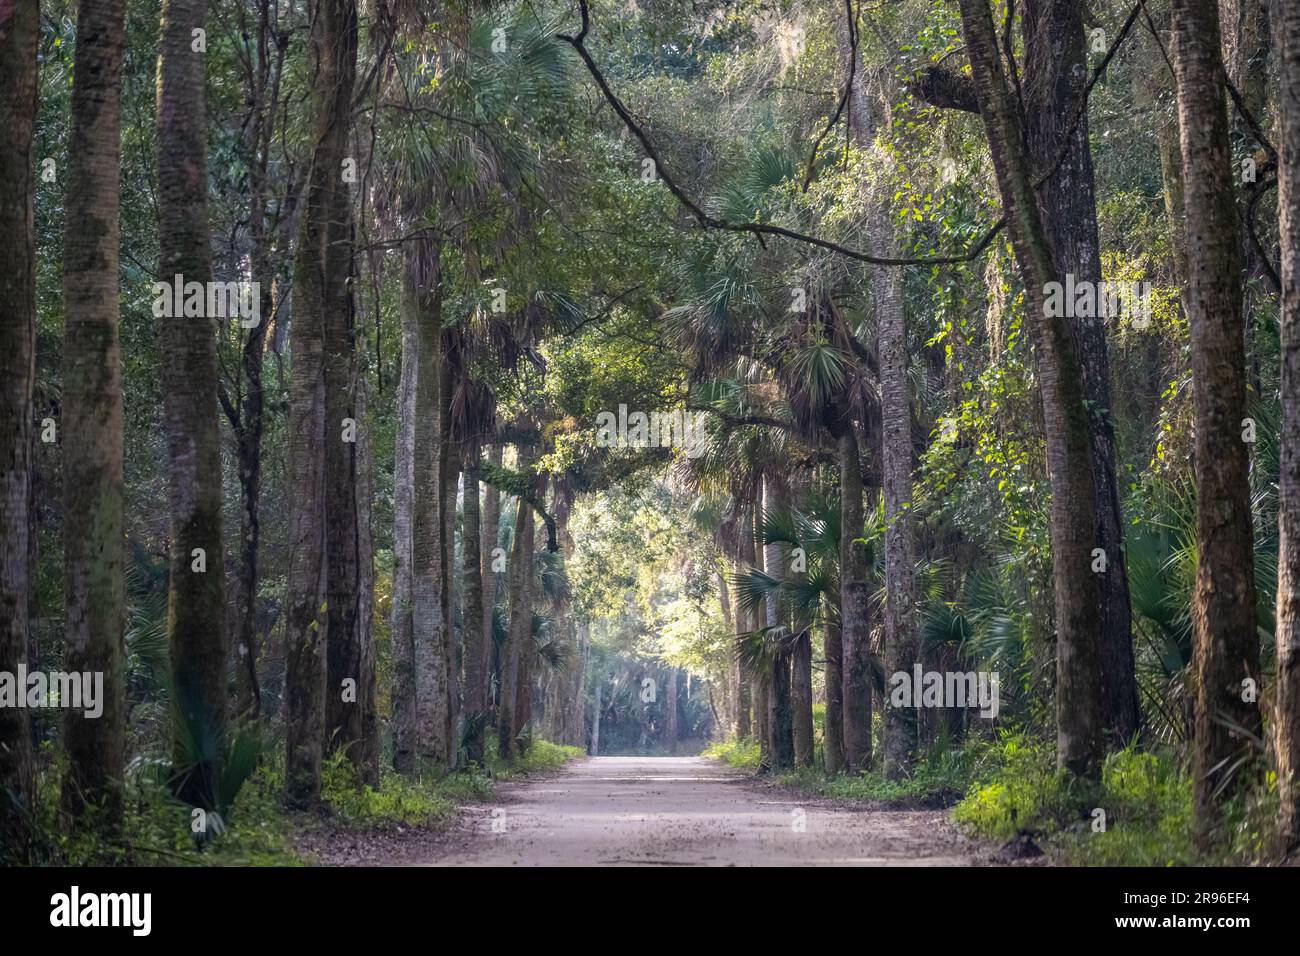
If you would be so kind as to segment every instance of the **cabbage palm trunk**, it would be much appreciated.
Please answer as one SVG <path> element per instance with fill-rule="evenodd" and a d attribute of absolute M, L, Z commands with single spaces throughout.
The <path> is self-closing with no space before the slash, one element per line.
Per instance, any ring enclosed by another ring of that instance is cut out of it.
<path fill-rule="evenodd" d="M 1198 844 L 1208 847 L 1221 837 L 1220 800 L 1242 788 L 1249 776 L 1237 764 L 1251 756 L 1246 735 L 1260 735 L 1262 722 L 1255 695 L 1243 693 L 1243 681 L 1260 682 L 1259 642 L 1256 631 L 1253 540 L 1249 482 L 1250 454 L 1241 434 L 1247 406 L 1240 257 L 1218 12 L 1216 0 L 1184 0 L 1173 8 L 1173 53 L 1178 99 L 1188 257 L 1188 278 L 1184 305 L 1191 329 L 1191 362 L 1194 386 L 1195 470 L 1197 489 L 1197 567 L 1192 609 L 1196 679 L 1194 770 L 1194 825 Z"/>
<path fill-rule="evenodd" d="M 466 758 L 469 763 L 483 765 L 484 757 L 487 682 L 485 672 L 486 657 L 485 630 L 482 625 L 484 609 L 484 577 L 481 556 L 480 464 L 481 448 L 477 441 L 469 441 L 465 447 L 463 506 L 463 551 L 462 578 L 463 600 L 464 716 L 466 727 Z"/>
<path fill-rule="evenodd" d="M 33 570 L 29 563 L 33 401 L 36 317 L 34 203 L 35 184 L 32 147 L 37 103 L 39 8 L 38 0 L 17 0 L 0 19 L 0 127 L 8 131 L 0 140 L 0 179 L 11 192 L 0 210 L 0 310 L 0 460 L 0 588 L 0 672 L 17 673 L 20 666 L 35 666 L 28 660 L 29 596 Z M 28 822 L 34 785 L 31 728 L 26 707 L 0 707 L 0 863 L 25 861 L 31 836 Z"/>
<path fill-rule="evenodd" d="M 840 472 L 841 514 L 840 571 L 840 606 L 841 610 L 843 739 L 844 769 L 855 775 L 869 768 L 872 755 L 872 698 L 870 656 L 870 588 L 868 579 L 866 546 L 863 540 L 864 519 L 863 490 L 858 444 L 853 422 L 845 421 L 836 440 Z"/>
<path fill-rule="evenodd" d="M 507 640 L 500 653 L 500 685 L 497 716 L 498 752 L 502 759 L 513 759 L 517 754 L 516 733 L 521 724 L 516 713 L 519 692 L 520 656 L 531 643 L 532 611 L 530 596 L 532 572 L 531 561 L 533 550 L 533 509 L 522 495 L 517 497 L 512 546 L 508 574 L 507 597 L 511 608 Z M 527 474 L 531 471 L 532 457 L 528 447 L 520 445 L 516 468 L 520 473 Z"/>
<path fill-rule="evenodd" d="M 91 805 L 99 806 L 102 825 L 113 831 L 121 821 L 125 715 L 124 648 L 123 399 L 119 340 L 120 150 L 122 68 L 125 21 L 125 0 L 95 0 L 78 6 L 67 154 L 63 286 L 65 321 L 62 418 L 65 598 L 66 613 L 64 671 L 103 673 L 103 712 L 93 719 L 77 708 L 66 710 L 62 742 L 68 761 L 62 792 L 63 809 L 75 820 Z"/>
<path fill-rule="evenodd" d="M 338 219 L 348 196 L 341 177 L 351 119 L 357 45 L 357 12 L 354 0 L 319 0 L 313 7 L 310 50 L 313 67 L 314 148 L 294 266 L 294 318 L 291 328 L 292 373 L 289 416 L 290 558 L 286 591 L 286 799 L 291 806 L 310 807 L 319 804 L 326 715 L 326 660 L 332 614 L 327 600 L 331 589 L 327 527 L 327 443 L 343 441 L 343 423 L 327 416 L 340 406 L 327 395 L 327 379 L 338 388 L 336 334 L 330 324 L 339 321 L 338 310 L 349 307 L 351 259 L 347 217 Z"/>
<path fill-rule="evenodd" d="M 1280 73 L 1279 114 L 1279 195 L 1282 295 L 1281 318 L 1281 412 L 1279 499 L 1279 543 L 1276 642 L 1277 666 L 1275 740 L 1281 813 L 1279 826 L 1284 853 L 1300 849 L 1300 6 L 1292 4 L 1280 9 L 1276 25 Z"/>
<path fill-rule="evenodd" d="M 174 712 L 173 769 L 178 796 L 195 805 L 210 800 L 224 737 L 227 653 L 224 626 L 221 464 L 217 395 L 216 316 L 176 317 L 160 319 L 161 372 L 167 441 L 170 532 L 168 626 Z M 205 28 L 207 0 L 164 0 L 157 90 L 160 274 L 168 280 L 207 284 L 212 279 L 207 201 L 207 136 L 204 56 L 192 51 L 193 31 Z"/>

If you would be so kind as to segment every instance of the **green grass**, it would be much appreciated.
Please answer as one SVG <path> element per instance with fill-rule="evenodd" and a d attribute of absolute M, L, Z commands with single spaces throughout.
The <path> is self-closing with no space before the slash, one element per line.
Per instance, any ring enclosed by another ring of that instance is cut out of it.
<path fill-rule="evenodd" d="M 1062 862 L 1079 865 L 1163 866 L 1247 863 L 1263 859 L 1273 839 L 1272 822 L 1276 815 L 1276 786 L 1271 780 L 1226 805 L 1227 832 L 1221 849 L 1207 856 L 1193 848 L 1192 779 L 1172 752 L 1143 752 L 1130 748 L 1107 755 L 1099 783 L 1082 782 L 1057 769 L 1051 745 L 1009 735 L 1003 739 L 999 765 L 972 787 L 953 813 L 954 820 L 974 835 L 1004 841 L 1024 832 L 1032 835 L 1049 855 Z"/>
<path fill-rule="evenodd" d="M 712 744 L 702 751 L 702 756 L 717 759 L 729 766 L 753 771 L 758 769 L 760 757 L 760 747 L 756 741 L 747 739 L 738 741 L 734 740 Z"/>
<path fill-rule="evenodd" d="M 322 774 L 322 796 L 331 814 L 338 820 L 348 825 L 360 827 L 398 823 L 413 826 L 424 826 L 447 822 L 454 814 L 455 804 L 452 798 L 441 791 L 443 782 L 455 775 L 437 776 L 427 773 L 418 773 L 409 777 L 397 773 L 387 766 L 381 768 L 380 788 L 376 789 L 368 785 L 359 785 L 355 771 L 342 752 L 337 752 L 327 761 Z"/>
<path fill-rule="evenodd" d="M 339 752 L 329 759 L 323 773 L 323 796 L 331 811 L 344 821 L 359 826 L 394 823 L 416 826 L 436 825 L 448 821 L 453 815 L 457 803 L 492 799 L 494 780 L 511 779 L 531 773 L 557 769 L 569 761 L 586 754 L 581 747 L 558 745 L 539 738 L 531 741 L 526 752 L 512 762 L 503 762 L 497 757 L 494 742 L 488 740 L 486 769 L 476 767 L 448 774 L 425 768 L 410 776 L 399 774 L 386 765 L 381 768 L 381 785 L 379 789 L 358 786 L 353 768 Z"/>
<path fill-rule="evenodd" d="M 1087 783 L 1056 769 L 1052 744 L 1009 732 L 994 741 L 969 741 L 960 748 L 936 746 L 917 761 L 911 778 L 891 781 L 875 770 L 857 775 L 828 775 L 816 767 L 788 771 L 773 778 L 778 785 L 832 799 L 868 803 L 952 805 L 952 820 L 973 836 L 1001 844 L 1026 833 L 1055 861 L 1076 865 L 1159 866 L 1254 863 L 1267 858 L 1273 845 L 1277 804 L 1276 781 L 1271 777 L 1225 807 L 1226 833 L 1221 849 L 1211 854 L 1197 853 L 1192 840 L 1192 787 L 1190 777 L 1173 751 L 1142 752 L 1132 747 L 1107 756 L 1099 782 Z M 752 741 L 730 741 L 712 745 L 703 754 L 738 768 L 757 771 L 760 747 Z"/>
<path fill-rule="evenodd" d="M 932 803 L 937 806 L 950 804 L 962 795 L 970 784 L 982 753 L 976 748 L 966 750 L 938 750 L 918 761 L 911 777 L 898 780 L 888 779 L 878 769 L 856 775 L 841 774 L 829 775 L 819 768 L 802 768 L 781 774 L 777 779 L 780 785 L 838 800 L 907 804 Z"/>
<path fill-rule="evenodd" d="M 80 815 L 74 828 L 61 826 L 59 816 L 60 767 L 57 762 L 40 775 L 33 830 L 36 862 L 49 865 L 86 866 L 176 865 L 230 866 L 302 865 L 289 844 L 294 825 L 281 803 L 283 776 L 273 764 L 262 765 L 244 784 L 227 816 L 218 823 L 209 815 L 210 830 L 220 826 L 220 833 L 198 843 L 194 829 L 197 823 L 192 808 L 173 799 L 164 782 L 147 768 L 127 775 L 121 830 L 112 836 L 96 823 L 93 808 Z"/>
<path fill-rule="evenodd" d="M 541 738 L 534 738 L 528 746 L 527 750 L 512 763 L 504 763 L 497 757 L 494 743 L 489 740 L 487 762 L 494 776 L 505 779 L 534 772 L 554 770 L 559 768 L 569 761 L 586 755 L 585 749 L 581 747 L 555 744 Z"/>
<path fill-rule="evenodd" d="M 55 757 L 40 775 L 34 827 L 36 862 L 70 866 L 184 865 L 205 866 L 305 865 L 308 861 L 295 852 L 292 837 L 303 830 L 321 827 L 340 834 L 389 825 L 438 827 L 452 820 L 457 803 L 492 800 L 494 779 L 506 779 L 557 768 L 585 751 L 535 738 L 524 756 L 508 765 L 489 753 L 488 768 L 446 774 L 424 769 L 408 777 L 382 765 L 380 787 L 359 786 L 353 766 L 339 752 L 328 758 L 322 769 L 324 816 L 292 813 L 283 806 L 283 749 L 271 747 L 238 793 L 219 833 L 199 844 L 192 831 L 193 809 L 173 799 L 158 771 L 163 765 L 142 765 L 128 775 L 122 828 L 115 837 L 107 837 L 88 811 L 73 828 L 61 827 L 58 815 L 61 764 Z"/>
<path fill-rule="evenodd" d="M 964 793 L 987 758 L 984 748 L 975 745 L 962 749 L 937 747 L 918 762 L 912 777 L 905 780 L 889 780 L 876 771 L 858 775 L 826 775 L 820 743 L 816 749 L 813 767 L 796 769 L 778 775 L 775 780 L 779 785 L 833 799 L 872 802 L 898 802 L 913 803 L 930 800 L 949 803 Z M 757 742 L 748 740 L 716 743 L 703 751 L 703 756 L 717 759 L 730 766 L 755 772 L 759 768 L 760 748 Z"/>

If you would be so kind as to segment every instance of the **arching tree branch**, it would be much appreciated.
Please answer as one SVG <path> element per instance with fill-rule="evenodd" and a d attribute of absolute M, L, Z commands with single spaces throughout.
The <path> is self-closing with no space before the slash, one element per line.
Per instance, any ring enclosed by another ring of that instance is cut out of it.
<path fill-rule="evenodd" d="M 702 228 L 752 234 L 765 246 L 765 236 L 776 236 L 824 249 L 857 261 L 878 265 L 895 266 L 956 264 L 978 259 L 1006 224 L 1004 215 L 973 245 L 964 253 L 910 258 L 882 257 L 777 225 L 753 222 L 733 222 L 712 216 L 690 197 L 671 175 L 645 132 L 611 88 L 584 43 L 590 29 L 590 14 L 587 0 L 578 0 L 582 27 L 576 35 L 557 34 L 557 38 L 572 46 L 597 84 L 604 98 L 641 145 L 646 155 L 654 162 L 656 173 L 670 192 Z M 1047 171 L 1035 181 L 1034 188 L 1039 188 L 1056 173 L 1068 152 L 1073 135 L 1086 110 L 1090 94 L 1130 32 L 1133 24 L 1144 7 L 1140 0 L 1131 10 L 1116 38 L 1091 75 L 1063 140 L 1063 146 Z"/>

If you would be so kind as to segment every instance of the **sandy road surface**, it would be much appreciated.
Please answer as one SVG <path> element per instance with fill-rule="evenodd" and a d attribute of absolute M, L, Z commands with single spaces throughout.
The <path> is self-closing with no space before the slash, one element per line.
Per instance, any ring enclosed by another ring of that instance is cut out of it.
<path fill-rule="evenodd" d="M 500 787 L 501 803 L 465 808 L 461 826 L 429 864 L 506 866 L 607 865 L 974 865 L 989 862 L 987 855 L 947 824 L 944 812 L 846 809 L 753 784 L 741 774 L 707 758 L 596 757 L 575 761 L 553 777 Z"/>

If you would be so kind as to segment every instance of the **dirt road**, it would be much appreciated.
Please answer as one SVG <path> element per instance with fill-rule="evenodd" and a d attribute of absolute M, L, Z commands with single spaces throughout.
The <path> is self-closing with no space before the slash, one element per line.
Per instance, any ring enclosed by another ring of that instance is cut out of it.
<path fill-rule="evenodd" d="M 578 760 L 550 778 L 500 787 L 500 803 L 465 808 L 461 826 L 430 864 L 507 866 L 566 865 L 974 865 L 989 862 L 987 854 L 948 825 L 943 811 L 919 811 L 847 809 L 754 784 L 739 773 L 707 758 L 598 757 Z"/>

